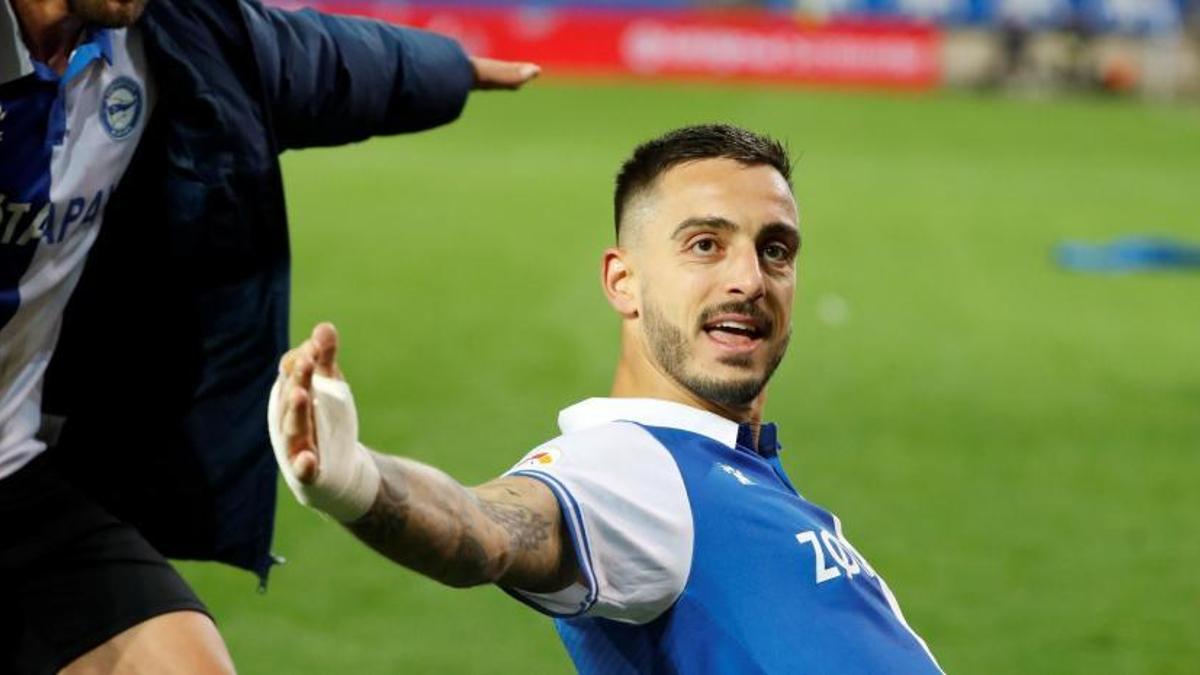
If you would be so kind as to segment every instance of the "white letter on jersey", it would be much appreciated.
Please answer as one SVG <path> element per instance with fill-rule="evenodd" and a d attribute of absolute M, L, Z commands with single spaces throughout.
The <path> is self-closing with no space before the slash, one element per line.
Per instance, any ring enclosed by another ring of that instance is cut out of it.
<path fill-rule="evenodd" d="M 824 549 L 818 541 L 816 534 L 811 530 L 796 534 L 796 540 L 802 544 L 807 543 L 811 544 L 814 552 L 814 556 L 816 573 L 816 583 L 822 583 L 840 576 L 840 570 L 836 567 L 826 567 Z"/>
<path fill-rule="evenodd" d="M 861 568 L 853 555 L 849 554 L 840 541 L 834 537 L 826 530 L 821 529 L 821 538 L 830 555 L 846 572 L 849 579 L 861 572 Z"/>
<path fill-rule="evenodd" d="M 47 202 L 37 214 L 32 222 L 27 228 L 17 242 L 17 245 L 23 246 L 26 245 L 35 238 L 41 238 L 45 235 L 48 225 L 48 221 L 52 208 L 52 204 Z"/>
<path fill-rule="evenodd" d="M 876 573 L 866 561 L 842 535 L 840 521 L 835 519 L 835 527 L 838 532 L 837 536 L 821 528 L 819 538 L 813 530 L 797 533 L 796 538 L 801 544 L 808 543 L 812 545 L 816 567 L 816 580 L 818 584 L 840 576 L 843 569 L 848 579 L 865 571 L 870 578 L 877 578 Z M 825 558 L 826 552 L 838 566 L 825 567 Z"/>

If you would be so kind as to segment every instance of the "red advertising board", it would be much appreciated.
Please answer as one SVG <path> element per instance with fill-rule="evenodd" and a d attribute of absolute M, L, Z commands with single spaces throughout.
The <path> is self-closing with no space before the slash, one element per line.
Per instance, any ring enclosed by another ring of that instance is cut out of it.
<path fill-rule="evenodd" d="M 939 35 L 936 28 L 925 25 L 882 23 L 803 23 L 775 14 L 756 12 L 641 12 L 546 8 L 431 6 L 327 0 L 297 3 L 326 11 L 370 16 L 453 35 L 473 54 L 505 59 L 534 61 L 556 73 L 715 78 L 924 89 L 939 82 Z"/>

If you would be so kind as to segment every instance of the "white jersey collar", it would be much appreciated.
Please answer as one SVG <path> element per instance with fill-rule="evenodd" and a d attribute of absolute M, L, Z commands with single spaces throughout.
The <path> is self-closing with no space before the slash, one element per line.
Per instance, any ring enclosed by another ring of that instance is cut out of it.
<path fill-rule="evenodd" d="M 558 417 L 558 424 L 563 434 L 577 431 L 615 421 L 630 421 L 645 425 L 680 429 L 706 436 L 731 448 L 736 448 L 739 437 L 739 424 L 713 413 L 683 404 L 659 399 L 641 398 L 597 398 L 585 399 L 561 411 Z"/>

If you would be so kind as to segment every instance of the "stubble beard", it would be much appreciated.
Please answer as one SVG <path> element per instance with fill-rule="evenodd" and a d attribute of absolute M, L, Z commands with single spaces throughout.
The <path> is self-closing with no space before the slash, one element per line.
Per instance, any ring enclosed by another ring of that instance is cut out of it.
<path fill-rule="evenodd" d="M 690 354 L 687 337 L 683 330 L 673 324 L 651 303 L 646 302 L 642 314 L 646 334 L 655 358 L 659 365 L 671 378 L 700 398 L 728 408 L 744 408 L 759 396 L 783 358 L 790 340 L 790 328 L 785 335 L 761 377 L 751 376 L 743 378 L 718 378 L 705 373 L 690 372 L 687 365 Z M 749 368 L 753 362 L 751 355 L 732 355 L 721 359 L 722 364 L 742 368 Z"/>
<path fill-rule="evenodd" d="M 81 20 L 86 24 L 106 28 L 122 28 L 130 26 L 136 22 L 143 13 L 147 0 L 124 0 L 120 1 L 108 0 L 67 0 L 68 8 L 72 15 Z"/>

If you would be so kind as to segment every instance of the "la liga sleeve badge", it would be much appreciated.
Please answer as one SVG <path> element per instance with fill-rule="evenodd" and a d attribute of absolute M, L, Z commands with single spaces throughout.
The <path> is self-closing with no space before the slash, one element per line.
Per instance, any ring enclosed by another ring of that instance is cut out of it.
<path fill-rule="evenodd" d="M 520 469 L 543 468 L 552 465 L 561 458 L 561 452 L 558 448 L 551 446 L 543 446 L 532 451 L 523 458 L 515 468 Z"/>

